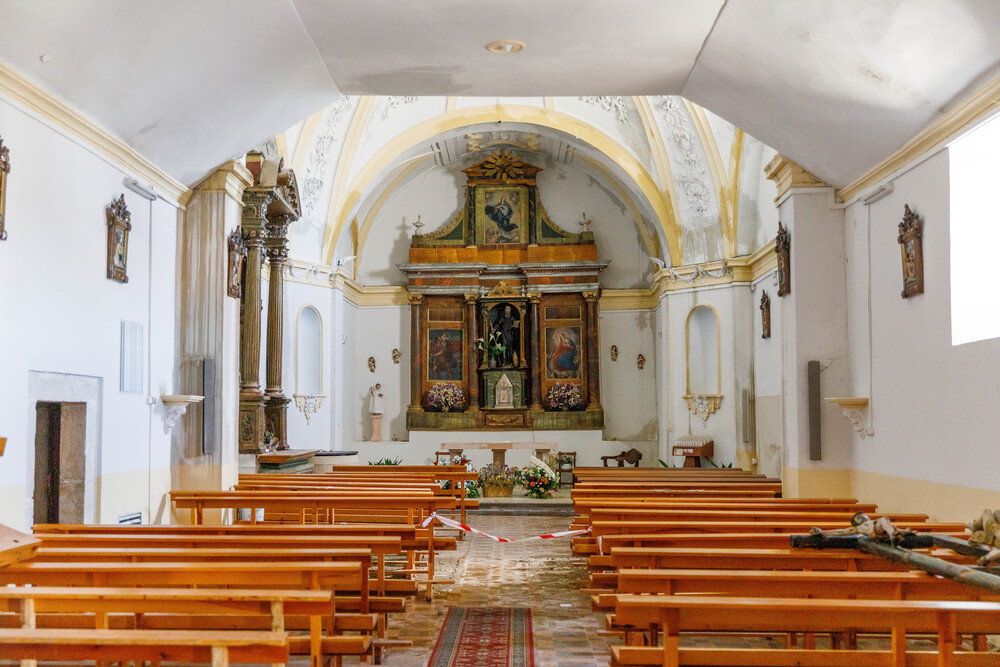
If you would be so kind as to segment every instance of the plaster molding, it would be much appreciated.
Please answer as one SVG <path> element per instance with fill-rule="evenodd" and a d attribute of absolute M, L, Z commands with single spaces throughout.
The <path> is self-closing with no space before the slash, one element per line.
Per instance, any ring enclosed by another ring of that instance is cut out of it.
<path fill-rule="evenodd" d="M 791 189 L 829 188 L 827 184 L 817 178 L 797 164 L 781 154 L 776 154 L 765 167 L 764 171 L 767 179 L 774 181 L 777 192 L 774 202 L 779 202 Z"/>
<path fill-rule="evenodd" d="M 0 93 L 12 100 L 48 124 L 63 130 L 130 175 L 153 186 L 163 198 L 185 208 L 194 191 L 172 177 L 119 138 L 81 113 L 40 88 L 32 82 L 0 63 Z"/>
<path fill-rule="evenodd" d="M 708 418 L 718 410 L 721 405 L 723 395 L 684 395 L 683 397 L 690 412 L 702 419 L 703 423 L 707 423 Z"/>
<path fill-rule="evenodd" d="M 708 185 L 709 172 L 701 162 L 697 149 L 696 132 L 690 129 L 682 111 L 684 107 L 676 101 L 683 98 L 662 95 L 656 97 L 661 109 L 663 119 L 671 129 L 670 140 L 678 150 L 678 172 L 674 180 L 688 205 L 693 212 L 703 216 L 709 214 L 711 191 Z"/>
<path fill-rule="evenodd" d="M 304 414 L 308 425 L 310 422 L 311 416 L 319 411 L 325 398 L 325 395 L 311 395 L 293 394 L 296 407 Z"/>
<path fill-rule="evenodd" d="M 223 164 L 194 188 L 195 193 L 223 192 L 234 200 L 242 205 L 243 201 L 243 196 L 245 189 L 253 185 L 253 175 L 242 162 L 233 160 Z"/>
<path fill-rule="evenodd" d="M 661 191 L 676 221 L 680 221 L 679 198 L 665 143 L 657 120 L 648 98 L 644 96 L 636 96 L 634 100 L 645 135 L 650 137 L 650 145 L 654 164 L 661 187 Z M 683 245 L 681 229 L 678 222 L 675 235 L 666 237 L 669 252 L 676 250 L 677 256 L 682 256 Z"/>
<path fill-rule="evenodd" d="M 600 296 L 599 305 L 601 311 L 644 310 L 652 310 L 658 306 L 658 299 L 650 289 L 623 289 L 619 290 L 603 289 Z"/>
<path fill-rule="evenodd" d="M 323 190 L 328 164 L 333 156 L 337 141 L 337 128 L 344 115 L 351 106 L 352 98 L 342 97 L 327 108 L 322 121 L 315 133 L 315 140 L 309 140 L 311 145 L 303 174 L 302 185 L 302 210 L 307 226 L 311 228 L 318 228 L 321 223 L 316 219 L 316 205 Z"/>
<path fill-rule="evenodd" d="M 402 106 L 416 102 L 418 98 L 415 96 L 388 96 L 379 117 L 380 121 L 385 121 L 392 111 L 396 110 Z"/>
<path fill-rule="evenodd" d="M 614 114 L 619 122 L 627 125 L 629 122 L 629 115 L 627 106 L 623 97 L 619 96 L 581 96 L 579 99 L 586 103 L 599 106 L 606 111 Z"/>
<path fill-rule="evenodd" d="M 288 282 L 339 290 L 343 293 L 346 299 L 356 306 L 407 306 L 405 286 L 365 286 L 356 282 L 349 271 L 343 267 L 333 267 L 329 265 L 314 263 L 289 258 L 284 267 L 284 280 Z"/>
<path fill-rule="evenodd" d="M 736 246 L 735 237 L 735 221 L 733 211 L 731 207 L 732 199 L 730 193 L 732 186 L 732 176 L 727 176 L 719 147 L 705 110 L 701 107 L 685 99 L 684 102 L 692 119 L 705 153 L 715 189 L 723 239 L 724 253 L 727 258 L 735 255 Z M 736 141 L 735 128 L 734 130 L 734 147 Z"/>
<path fill-rule="evenodd" d="M 354 187 L 357 177 L 348 184 L 348 179 L 366 127 L 371 116 L 376 98 L 375 96 L 363 96 L 358 103 L 343 141 L 334 176 L 333 185 L 328 205 L 323 250 L 324 261 L 331 261 L 342 230 L 347 223 L 351 213 L 360 199 L 362 192 Z"/>
<path fill-rule="evenodd" d="M 291 168 L 297 174 L 304 174 L 304 165 L 312 144 L 312 140 L 318 125 L 327 109 L 323 108 L 306 118 L 299 133 L 291 161 Z"/>
<path fill-rule="evenodd" d="M 1000 105 L 1000 76 L 985 85 L 916 136 L 887 158 L 859 178 L 836 192 L 841 201 L 851 201 L 865 190 L 887 179 L 922 156 L 941 146 L 943 142 L 981 119 Z"/>

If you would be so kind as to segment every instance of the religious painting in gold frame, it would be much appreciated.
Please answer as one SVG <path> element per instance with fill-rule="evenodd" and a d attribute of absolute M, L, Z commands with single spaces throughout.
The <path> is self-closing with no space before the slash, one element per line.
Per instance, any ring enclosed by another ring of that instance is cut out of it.
<path fill-rule="evenodd" d="M 5 227 L 5 205 L 7 189 L 7 176 L 10 171 L 10 160 L 8 147 L 4 146 L 2 137 L 0 137 L 0 241 L 7 239 L 7 233 Z"/>
<path fill-rule="evenodd" d="M 124 192 L 119 198 L 114 200 L 107 208 L 108 241 L 107 254 L 107 278 L 122 283 L 128 283 L 127 268 L 128 239 L 132 226 L 130 220 L 131 215 L 125 202 Z"/>
<path fill-rule="evenodd" d="M 529 236 L 529 202 L 528 187 L 524 185 L 502 185 L 498 186 L 476 186 L 476 241 L 478 245 L 527 244 Z"/>
<path fill-rule="evenodd" d="M 899 225 L 897 241 L 900 245 L 903 277 L 903 288 L 901 296 L 905 298 L 923 293 L 922 227 L 922 223 L 919 217 L 913 213 L 908 205 L 904 205 L 904 216 Z"/>

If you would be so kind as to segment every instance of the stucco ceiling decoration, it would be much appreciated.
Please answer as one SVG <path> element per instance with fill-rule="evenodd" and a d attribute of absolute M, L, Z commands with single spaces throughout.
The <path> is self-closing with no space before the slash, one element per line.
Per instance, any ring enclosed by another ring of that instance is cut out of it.
<path fill-rule="evenodd" d="M 619 122 L 625 124 L 629 123 L 629 118 L 628 107 L 623 97 L 619 96 L 610 97 L 606 96 L 600 97 L 585 97 L 579 97 L 582 101 L 599 106 L 606 111 L 614 114 Z"/>
<path fill-rule="evenodd" d="M 191 185 L 218 166 L 335 101 L 341 94 L 506 96 L 681 95 L 729 120 L 836 187 L 849 184 L 1000 72 L 1000 4 L 993 0 L 739 0 L 621 0 L 614 2 L 508 0 L 502 3 L 457 3 L 445 0 L 404 3 L 393 0 L 331 3 L 327 0 L 235 0 L 147 2 L 128 0 L 0 0 L 0 61 L 81 111 L 180 181 Z M 498 28 L 528 44 L 520 54 L 499 58 L 482 47 L 497 37 Z"/>
<path fill-rule="evenodd" d="M 502 149 L 486 158 L 481 168 L 482 173 L 486 178 L 503 182 L 524 178 L 528 167 L 525 163 L 507 150 Z"/>
<path fill-rule="evenodd" d="M 316 209 L 321 193 L 324 189 L 324 182 L 329 180 L 329 166 L 331 158 L 337 154 L 338 139 L 337 130 L 341 121 L 352 105 L 352 97 L 343 97 L 328 108 L 321 125 L 315 136 L 306 165 L 302 186 L 302 201 L 305 214 L 303 222 L 311 226 L 322 225 L 320 217 L 323 212 Z"/>

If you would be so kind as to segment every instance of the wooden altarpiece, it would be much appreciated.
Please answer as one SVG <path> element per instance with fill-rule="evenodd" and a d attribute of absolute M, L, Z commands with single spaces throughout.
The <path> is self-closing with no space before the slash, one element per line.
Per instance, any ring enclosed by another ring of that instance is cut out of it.
<path fill-rule="evenodd" d="M 592 232 L 573 234 L 554 224 L 542 205 L 535 180 L 540 169 L 503 150 L 466 169 L 465 205 L 434 233 L 412 235 L 408 263 L 397 266 L 407 279 L 408 300 L 411 306 L 411 349 L 415 351 L 411 372 L 411 394 L 407 414 L 408 430 L 554 430 L 603 428 L 603 415 L 600 397 L 598 338 L 598 273 L 609 264 L 598 260 Z M 463 408 L 437 411 L 427 401 L 428 392 L 440 382 L 460 386 L 466 399 Z M 546 399 L 549 389 L 559 383 L 577 386 L 584 402 L 573 410 L 554 407 Z M 492 334 L 503 350 L 490 355 L 476 341 L 488 342 Z"/>

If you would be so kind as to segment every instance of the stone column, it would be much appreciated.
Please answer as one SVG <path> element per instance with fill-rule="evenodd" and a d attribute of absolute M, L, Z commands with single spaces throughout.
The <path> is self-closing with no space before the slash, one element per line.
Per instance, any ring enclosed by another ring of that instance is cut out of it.
<path fill-rule="evenodd" d="M 261 269 L 264 240 L 266 233 L 265 221 L 267 206 L 271 198 L 271 192 L 249 188 L 244 194 L 244 206 L 242 218 L 242 228 L 247 249 L 247 253 L 243 291 L 240 339 L 240 397 L 239 440 L 241 453 L 258 453 L 263 442 L 264 426 L 264 396 L 260 389 L 259 373 L 261 319 Z"/>
<path fill-rule="evenodd" d="M 465 294 L 466 307 L 468 358 L 469 395 L 468 404 L 470 412 L 480 412 L 479 389 L 479 375 L 478 371 L 480 354 L 476 342 L 478 335 L 478 317 L 477 308 L 478 294 Z"/>
<path fill-rule="evenodd" d="M 422 412 L 423 408 L 421 404 L 422 370 L 424 362 L 421 350 L 421 338 L 422 306 L 424 298 L 422 294 L 407 294 L 411 312 L 411 348 L 410 352 L 411 362 L 411 376 L 410 380 L 411 394 L 409 411 Z"/>
<path fill-rule="evenodd" d="M 529 301 L 530 337 L 530 398 L 529 409 L 533 411 L 542 411 L 541 396 L 541 376 L 542 370 L 540 338 L 540 307 L 541 293 L 527 293 Z"/>
<path fill-rule="evenodd" d="M 267 430 L 271 431 L 279 440 L 278 449 L 289 449 L 287 438 L 287 406 L 290 401 L 282 392 L 283 301 L 283 277 L 288 255 L 288 228 L 292 221 L 288 215 L 278 215 L 266 222 L 267 238 L 264 242 L 270 266 L 266 358 L 266 387 L 267 403 L 265 407 L 265 421 Z"/>
<path fill-rule="evenodd" d="M 587 387 L 588 399 L 587 410 L 601 410 L 600 397 L 599 352 L 599 333 L 598 310 L 599 291 L 582 292 L 586 305 L 587 357 Z"/>

